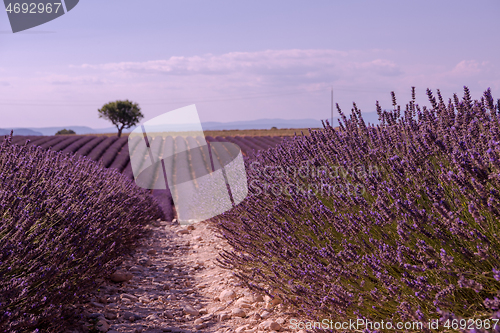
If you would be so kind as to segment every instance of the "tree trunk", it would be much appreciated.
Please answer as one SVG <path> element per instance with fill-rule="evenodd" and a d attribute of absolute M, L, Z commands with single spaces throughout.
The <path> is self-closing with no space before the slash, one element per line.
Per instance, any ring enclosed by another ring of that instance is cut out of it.
<path fill-rule="evenodd" d="M 118 128 L 118 138 L 120 138 L 122 133 L 122 129 L 123 131 L 124 126 L 120 127 L 116 127 Z"/>

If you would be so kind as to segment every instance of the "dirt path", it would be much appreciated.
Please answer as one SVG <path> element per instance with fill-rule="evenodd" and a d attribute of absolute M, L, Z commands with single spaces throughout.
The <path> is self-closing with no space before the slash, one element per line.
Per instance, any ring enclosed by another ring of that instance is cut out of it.
<path fill-rule="evenodd" d="M 196 223 L 189 226 L 181 226 L 165 222 L 159 222 L 152 226 L 152 236 L 144 241 L 133 257 L 123 263 L 114 280 L 129 280 L 122 282 L 102 281 L 102 285 L 95 295 L 76 308 L 83 309 L 83 318 L 74 329 L 66 332 L 151 332 L 208 332 L 235 333 L 280 332 L 305 332 L 292 329 L 291 316 L 279 302 L 253 293 L 241 286 L 231 272 L 215 265 L 215 260 L 221 249 L 229 247 L 225 241 L 216 236 L 217 232 L 204 222 Z"/>

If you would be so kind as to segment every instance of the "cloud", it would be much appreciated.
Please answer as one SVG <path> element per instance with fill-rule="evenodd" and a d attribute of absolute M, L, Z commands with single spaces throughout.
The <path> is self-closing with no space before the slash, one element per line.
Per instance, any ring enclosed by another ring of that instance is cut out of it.
<path fill-rule="evenodd" d="M 360 69 L 368 70 L 380 75 L 385 76 L 397 76 L 402 74 L 402 72 L 397 64 L 391 61 L 384 59 L 376 59 L 371 61 L 362 63 L 358 65 Z"/>
<path fill-rule="evenodd" d="M 52 74 L 44 77 L 43 79 L 46 83 L 54 85 L 102 85 L 110 81 L 103 78 L 100 78 L 96 76 L 80 76 L 62 75 Z"/>
<path fill-rule="evenodd" d="M 498 86 L 498 75 L 492 74 L 500 72 L 485 61 L 473 60 L 465 60 L 453 65 L 435 62 L 421 63 L 407 60 L 408 55 L 404 52 L 377 49 L 340 51 L 328 49 L 288 49 L 286 50 L 267 50 L 252 52 L 230 52 L 222 54 L 208 54 L 189 56 L 173 56 L 168 58 L 139 62 L 121 62 L 72 66 L 77 73 L 109 79 L 112 85 L 108 90 L 142 92 L 145 99 L 182 100 L 202 101 L 216 99 L 223 100 L 245 95 L 285 91 L 308 92 L 310 101 L 317 97 L 318 91 L 322 94 L 333 86 L 337 92 L 335 97 L 344 107 L 352 105 L 352 101 L 367 101 L 365 105 L 372 108 L 376 99 L 382 102 L 390 101 L 390 91 L 395 91 L 399 95 L 408 95 L 414 85 L 420 90 L 440 88 L 443 93 L 448 94 L 463 90 L 463 85 L 467 85 L 473 90 L 484 89 L 489 86 L 493 88 Z"/>
<path fill-rule="evenodd" d="M 351 53 L 332 50 L 307 50 L 293 49 L 291 50 L 270 50 L 255 52 L 231 52 L 220 55 L 207 54 L 202 56 L 185 57 L 181 56 L 174 56 L 164 60 L 157 60 L 142 62 L 124 62 L 95 65 L 85 64 L 77 67 L 85 69 L 101 70 L 115 72 L 126 72 L 140 74 L 164 74 L 174 76 L 205 75 L 215 76 L 220 75 L 233 75 L 237 74 L 267 77 L 278 76 L 302 78 L 311 80 L 315 78 L 323 79 L 326 74 L 360 74 L 366 71 L 382 75 L 397 75 L 401 72 L 396 64 L 386 59 L 377 59 L 369 61 L 354 60 Z M 349 73 L 345 69 L 350 69 Z"/>
<path fill-rule="evenodd" d="M 461 93 L 465 84 L 470 88 L 474 98 L 478 98 L 487 87 L 491 87 L 496 97 L 500 89 L 500 70 L 496 64 L 484 62 L 479 59 L 465 60 L 455 63 L 434 61 L 420 62 L 413 60 L 404 52 L 388 50 L 358 50 L 342 51 L 323 49 L 291 49 L 287 50 L 267 50 L 252 52 L 230 52 L 222 54 L 206 54 L 190 56 L 173 56 L 168 58 L 137 62 L 119 62 L 96 64 L 83 64 L 64 67 L 52 72 L 37 72 L 25 77 L 2 75 L 2 80 L 11 84 L 9 89 L 0 90 L 0 98 L 20 103 L 39 103 L 42 109 L 46 103 L 48 112 L 56 107 L 48 104 L 75 104 L 74 110 L 94 118 L 95 108 L 110 100 L 127 99 L 138 101 L 150 118 L 169 110 L 195 103 L 208 115 L 203 121 L 226 121 L 272 117 L 281 118 L 327 117 L 330 113 L 330 86 L 335 90 L 334 100 L 345 111 L 351 109 L 353 100 L 364 111 L 374 111 L 375 101 L 380 101 L 382 107 L 391 107 L 390 91 L 395 91 L 399 102 L 403 103 L 411 98 L 410 93 L 412 85 L 417 88 L 417 103 L 428 105 L 425 88 L 440 89 L 445 98 L 451 97 L 454 92 Z"/>
<path fill-rule="evenodd" d="M 452 74 L 460 76 L 471 76 L 480 74 L 486 71 L 488 71 L 488 62 L 482 61 L 484 62 L 480 62 L 473 60 L 464 60 L 460 62 L 452 69 L 451 74 Z"/>

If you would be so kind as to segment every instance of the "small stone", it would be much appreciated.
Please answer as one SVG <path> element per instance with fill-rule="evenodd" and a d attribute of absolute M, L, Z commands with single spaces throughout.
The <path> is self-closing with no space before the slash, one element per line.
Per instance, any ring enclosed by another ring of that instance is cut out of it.
<path fill-rule="evenodd" d="M 91 302 L 91 305 L 95 306 L 93 307 L 104 308 L 104 305 L 100 303 L 96 302 Z"/>
<path fill-rule="evenodd" d="M 235 333 L 241 333 L 245 331 L 249 328 L 249 325 L 247 324 L 242 326 L 241 326 L 237 328 L 236 327 Z"/>
<path fill-rule="evenodd" d="M 285 319 L 283 318 L 279 318 L 275 321 L 279 324 L 282 325 L 285 323 Z"/>
<path fill-rule="evenodd" d="M 132 322 L 141 319 L 141 316 L 128 311 L 125 311 L 122 316 L 123 318 Z"/>
<path fill-rule="evenodd" d="M 277 296 L 276 296 L 273 298 L 269 297 L 271 296 L 266 295 L 265 297 L 264 295 L 264 301 L 267 303 L 272 304 L 270 305 L 275 306 L 281 303 L 281 299 Z"/>
<path fill-rule="evenodd" d="M 264 302 L 264 300 L 262 296 L 263 295 L 254 295 L 253 301 L 256 302 Z"/>
<path fill-rule="evenodd" d="M 139 301 L 146 304 L 149 303 L 150 303 L 150 299 L 146 296 L 141 296 L 140 298 L 139 296 Z"/>
<path fill-rule="evenodd" d="M 196 325 L 203 323 L 203 320 L 200 318 L 199 318 L 195 320 L 194 323 Z"/>
<path fill-rule="evenodd" d="M 100 317 L 104 318 L 104 315 L 100 313 L 91 313 L 93 314 L 89 314 L 88 317 L 89 319 L 93 319 L 100 318 Z"/>
<path fill-rule="evenodd" d="M 297 333 L 308 333 L 306 331 L 302 329 L 302 330 L 297 331 Z"/>
<path fill-rule="evenodd" d="M 106 319 L 113 320 L 117 318 L 117 314 L 116 313 L 111 311 L 106 311 L 104 315 Z"/>
<path fill-rule="evenodd" d="M 129 299 L 126 298 L 122 299 L 122 304 L 125 305 L 131 305 L 132 303 L 133 302 Z"/>
<path fill-rule="evenodd" d="M 177 231 L 177 234 L 188 234 L 190 233 L 188 229 L 181 229 Z"/>
<path fill-rule="evenodd" d="M 150 255 L 156 255 L 157 253 L 158 252 L 154 249 L 151 249 L 147 251 L 147 254 Z"/>
<path fill-rule="evenodd" d="M 219 296 L 220 301 L 225 302 L 223 301 L 228 301 L 232 300 L 236 298 L 236 293 L 232 290 L 223 290 Z"/>
<path fill-rule="evenodd" d="M 281 299 L 279 297 L 275 297 L 275 298 L 271 300 L 270 304 L 273 306 L 275 306 L 281 303 Z"/>
<path fill-rule="evenodd" d="M 192 307 L 193 306 L 187 305 L 183 308 L 184 313 L 195 316 L 197 316 L 199 315 L 199 311 Z"/>
<path fill-rule="evenodd" d="M 157 320 L 161 319 L 155 314 L 153 314 L 148 316 L 147 315 L 146 320 L 150 321 Z"/>
<path fill-rule="evenodd" d="M 202 324 L 195 325 L 195 329 L 199 330 L 204 329 L 207 325 L 204 323 L 200 323 Z"/>
<path fill-rule="evenodd" d="M 138 259 L 138 263 L 143 266 L 147 266 L 151 265 L 151 260 L 149 258 L 145 257 Z"/>
<path fill-rule="evenodd" d="M 196 241 L 201 241 L 202 239 L 202 237 L 200 236 L 196 236 L 198 237 L 194 237 L 193 240 Z"/>
<path fill-rule="evenodd" d="M 260 317 L 264 319 L 270 316 L 271 314 L 271 313 L 267 311 L 263 311 L 260 315 Z"/>
<path fill-rule="evenodd" d="M 245 311 L 239 308 L 234 308 L 231 313 L 233 317 L 242 317 L 242 318 L 246 316 L 246 315 Z"/>
<path fill-rule="evenodd" d="M 96 327 L 98 331 L 103 332 L 107 332 L 109 330 L 110 326 L 108 323 L 105 319 L 99 319 L 96 324 Z"/>
<path fill-rule="evenodd" d="M 165 317 L 169 319 L 173 319 L 175 318 L 171 312 L 167 311 L 165 311 L 164 314 Z"/>
<path fill-rule="evenodd" d="M 132 279 L 133 277 L 134 276 L 130 273 L 123 271 L 115 271 L 110 277 L 110 279 L 114 282 L 118 282 L 116 283 L 122 282 L 126 282 Z"/>
<path fill-rule="evenodd" d="M 222 321 L 230 319 L 230 315 L 227 313 L 221 313 L 219 316 L 219 321 Z"/>
<path fill-rule="evenodd" d="M 127 299 L 133 302 L 137 302 L 138 301 L 138 297 L 135 296 L 127 293 L 123 293 L 125 294 L 121 294 L 120 297 L 123 300 Z"/>
<path fill-rule="evenodd" d="M 206 314 L 201 317 L 200 318 L 201 320 L 206 321 L 207 321 L 213 318 L 213 314 Z M 200 312 L 201 314 L 201 311 Z"/>
<path fill-rule="evenodd" d="M 187 228 L 187 230 L 195 230 L 195 227 L 192 225 L 188 225 Z"/>
<path fill-rule="evenodd" d="M 268 320 L 263 322 L 259 325 L 259 329 L 270 330 L 278 331 L 281 329 L 281 325 L 276 322 L 272 320 Z"/>
<path fill-rule="evenodd" d="M 239 298 L 235 303 L 235 306 L 242 308 L 251 308 L 251 305 L 248 299 L 243 298 Z"/>
<path fill-rule="evenodd" d="M 143 268 L 142 268 L 138 266 L 132 266 L 129 270 L 129 271 L 134 272 L 143 272 Z"/>
<path fill-rule="evenodd" d="M 253 304 L 252 303 L 252 307 L 255 309 L 262 308 L 265 306 L 265 303 L 261 302 L 257 302 Z"/>

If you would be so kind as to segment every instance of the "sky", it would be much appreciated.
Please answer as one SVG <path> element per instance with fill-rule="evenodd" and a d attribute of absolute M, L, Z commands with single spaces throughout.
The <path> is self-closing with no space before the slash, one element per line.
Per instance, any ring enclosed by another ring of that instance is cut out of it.
<path fill-rule="evenodd" d="M 446 101 L 454 93 L 463 96 L 463 85 L 470 88 L 474 99 L 478 99 L 489 86 L 495 98 L 500 98 L 500 0 L 401 1 L 267 0 L 106 0 L 82 0 L 73 10 L 54 20 L 20 33 L 12 33 L 6 11 L 0 10 L 0 128 L 79 125 L 100 128 L 112 126 L 108 121 L 98 118 L 98 109 L 110 101 L 127 99 L 139 104 L 146 121 L 171 110 L 195 104 L 201 121 L 229 122 L 270 118 L 295 119 L 326 119 L 330 117 L 332 87 L 335 101 L 345 113 L 350 113 L 354 101 L 363 112 L 374 112 L 376 100 L 385 108 L 392 108 L 390 91 L 395 91 L 398 103 L 404 108 L 411 98 L 411 87 L 416 86 L 417 102 L 421 105 L 430 105 L 424 91 L 440 89 Z"/>

